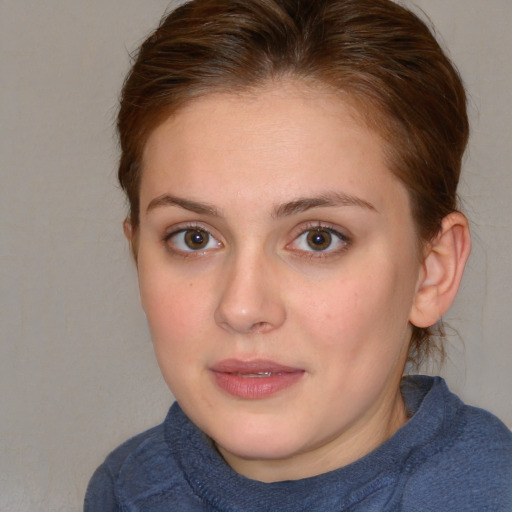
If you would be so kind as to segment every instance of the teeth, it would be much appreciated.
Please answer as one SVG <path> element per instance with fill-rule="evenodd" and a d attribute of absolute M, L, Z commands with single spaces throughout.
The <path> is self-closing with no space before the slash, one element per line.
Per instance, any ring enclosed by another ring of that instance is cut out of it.
<path fill-rule="evenodd" d="M 238 373 L 237 375 L 240 377 L 247 378 L 270 377 L 274 375 L 274 373 L 269 371 L 260 371 L 262 372 L 252 373 Z"/>

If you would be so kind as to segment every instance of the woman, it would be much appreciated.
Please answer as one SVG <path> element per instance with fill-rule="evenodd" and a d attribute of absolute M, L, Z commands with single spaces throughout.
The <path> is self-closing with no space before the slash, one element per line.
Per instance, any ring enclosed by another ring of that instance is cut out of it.
<path fill-rule="evenodd" d="M 420 511 L 512 509 L 512 436 L 505 426 L 490 414 L 464 405 L 439 378 L 402 376 L 407 359 L 418 361 L 433 350 L 432 327 L 437 325 L 455 297 L 471 246 L 467 220 L 456 208 L 456 190 L 468 134 L 465 93 L 458 74 L 424 24 L 410 12 L 389 0 L 194 0 L 171 12 L 142 46 L 124 86 L 118 123 L 122 152 L 118 176 L 131 205 L 124 228 L 137 264 L 141 295 L 160 368 L 177 401 L 163 424 L 134 438 L 113 452 L 92 478 L 86 498 L 86 510 L 309 510 Z"/>

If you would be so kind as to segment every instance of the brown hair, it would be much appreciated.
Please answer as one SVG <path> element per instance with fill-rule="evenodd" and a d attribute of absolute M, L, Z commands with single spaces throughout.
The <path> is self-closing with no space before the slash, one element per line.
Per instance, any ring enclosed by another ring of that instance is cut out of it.
<path fill-rule="evenodd" d="M 366 122 L 384 137 L 389 168 L 407 187 L 420 242 L 428 242 L 438 233 L 443 218 L 457 208 L 456 192 L 463 155 L 469 135 L 465 91 L 457 72 L 424 22 L 411 12 L 390 0 L 191 0 L 170 13 L 141 47 L 123 87 L 118 122 L 121 153 L 118 177 L 130 203 L 130 218 L 133 229 L 137 229 L 139 220 L 139 193 L 144 145 L 151 131 L 163 120 L 192 99 L 216 91 L 229 92 L 262 86 L 265 82 L 288 76 L 310 83 L 328 86 L 356 103 Z M 409 354 L 417 361 L 431 350 L 430 330 L 414 327 Z"/>

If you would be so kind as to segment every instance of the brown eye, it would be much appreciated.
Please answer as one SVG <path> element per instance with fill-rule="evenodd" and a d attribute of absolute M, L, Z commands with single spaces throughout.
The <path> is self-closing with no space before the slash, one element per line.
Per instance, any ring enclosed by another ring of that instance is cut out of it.
<path fill-rule="evenodd" d="M 323 230 L 312 230 L 307 233 L 306 243 L 312 250 L 317 251 L 323 251 L 327 249 L 331 246 L 332 242 L 332 235 L 329 231 Z"/>
<path fill-rule="evenodd" d="M 206 231 L 198 229 L 188 230 L 184 232 L 184 242 L 189 249 L 197 251 L 206 248 L 208 244 L 210 239 L 210 235 Z"/>
<path fill-rule="evenodd" d="M 333 256 L 339 254 L 350 246 L 351 241 L 348 236 L 333 228 L 320 226 L 306 229 L 290 243 L 286 247 L 296 252 L 304 254 L 309 253 L 309 256 L 317 255 L 319 257 Z"/>
<path fill-rule="evenodd" d="M 183 253 L 190 253 L 197 252 L 201 253 L 215 249 L 219 249 L 222 245 L 214 236 L 204 229 L 193 227 L 187 229 L 183 229 L 169 234 L 164 238 L 165 243 L 172 252 Z"/>

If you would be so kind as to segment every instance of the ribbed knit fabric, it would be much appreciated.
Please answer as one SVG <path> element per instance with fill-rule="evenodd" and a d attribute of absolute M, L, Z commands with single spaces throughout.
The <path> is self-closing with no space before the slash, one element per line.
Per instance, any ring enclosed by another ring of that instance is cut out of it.
<path fill-rule="evenodd" d="M 266 484 L 239 475 L 228 466 L 215 449 L 210 439 L 191 423 L 176 403 L 171 408 L 163 424 L 131 439 L 110 454 L 91 479 L 85 500 L 84 512 L 178 511 L 183 512 L 209 511 L 222 512 L 350 512 L 441 512 L 445 511 L 512 512 L 512 433 L 496 418 L 486 411 L 464 405 L 454 394 L 450 393 L 442 379 L 423 376 L 416 376 L 403 379 L 402 392 L 411 419 L 386 442 L 369 454 L 348 466 L 312 478 Z"/>

